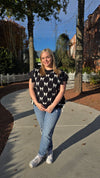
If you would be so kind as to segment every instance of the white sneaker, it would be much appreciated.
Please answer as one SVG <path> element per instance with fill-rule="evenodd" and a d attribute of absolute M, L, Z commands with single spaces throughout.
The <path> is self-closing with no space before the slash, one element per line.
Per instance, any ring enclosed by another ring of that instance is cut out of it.
<path fill-rule="evenodd" d="M 48 154 L 46 161 L 47 164 L 51 164 L 53 161 L 53 151 L 50 151 Z"/>
<path fill-rule="evenodd" d="M 31 168 L 35 167 L 42 161 L 43 157 L 42 157 L 38 154 L 31 162 L 30 160 L 29 167 Z"/>

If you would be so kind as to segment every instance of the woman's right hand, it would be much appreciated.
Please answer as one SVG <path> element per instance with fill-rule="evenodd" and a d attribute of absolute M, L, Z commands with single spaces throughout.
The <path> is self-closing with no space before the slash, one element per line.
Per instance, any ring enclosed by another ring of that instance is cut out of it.
<path fill-rule="evenodd" d="M 37 106 L 39 110 L 44 111 L 45 111 L 45 107 L 40 103 L 37 103 L 36 106 Z"/>

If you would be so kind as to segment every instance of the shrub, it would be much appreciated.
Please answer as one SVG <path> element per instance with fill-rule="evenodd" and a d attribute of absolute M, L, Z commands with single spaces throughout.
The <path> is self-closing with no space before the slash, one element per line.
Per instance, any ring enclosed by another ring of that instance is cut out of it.
<path fill-rule="evenodd" d="M 3 74 L 11 73 L 12 70 L 14 66 L 13 62 L 13 58 L 12 54 L 9 50 L 2 47 L 0 47 L 0 73 Z"/>
<path fill-rule="evenodd" d="M 92 72 L 90 67 L 85 67 L 82 69 L 82 73 L 83 73 L 87 72 L 85 73 L 90 74 Z"/>
<path fill-rule="evenodd" d="M 96 84 L 100 83 L 100 75 L 93 75 L 95 76 L 91 76 L 90 80 L 90 84 Z"/>

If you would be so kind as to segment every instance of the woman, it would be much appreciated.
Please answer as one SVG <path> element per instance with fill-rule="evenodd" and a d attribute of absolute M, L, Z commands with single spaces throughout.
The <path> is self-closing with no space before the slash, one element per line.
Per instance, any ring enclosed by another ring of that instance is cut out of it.
<path fill-rule="evenodd" d="M 47 153 L 46 163 L 51 164 L 53 161 L 53 148 L 52 137 L 54 130 L 56 124 L 58 120 L 61 113 L 61 108 L 62 108 L 65 101 L 64 100 L 64 93 L 66 88 L 66 84 L 68 77 L 64 72 L 57 69 L 55 65 L 55 61 L 53 53 L 50 49 L 44 49 L 41 53 L 40 57 L 41 63 L 41 68 L 39 69 L 34 69 L 31 73 L 30 71 L 29 89 L 30 95 L 33 101 L 34 105 L 34 110 L 41 129 L 41 138 L 39 151 L 37 155 L 29 164 L 30 168 L 36 167 L 42 160 Z"/>

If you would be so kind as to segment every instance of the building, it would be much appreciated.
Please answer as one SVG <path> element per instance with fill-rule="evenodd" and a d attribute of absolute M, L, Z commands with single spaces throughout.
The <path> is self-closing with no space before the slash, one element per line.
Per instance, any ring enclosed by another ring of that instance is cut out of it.
<path fill-rule="evenodd" d="M 89 15 L 87 20 L 85 21 L 84 28 L 84 57 L 85 65 L 88 65 L 92 67 L 90 68 L 94 68 L 96 71 L 100 70 L 100 4 L 93 13 Z"/>
<path fill-rule="evenodd" d="M 100 71 L 100 5 L 99 5 L 92 14 L 89 15 L 87 20 L 85 21 L 84 26 L 84 49 L 83 53 L 84 59 L 84 66 L 89 66 L 97 72 L 98 71 Z M 74 35 L 72 39 L 70 41 L 70 57 L 71 55 L 74 59 L 75 58 L 76 46 L 76 35 Z"/>
<path fill-rule="evenodd" d="M 74 59 L 75 59 L 76 45 L 76 34 L 75 34 L 70 41 L 69 51 L 69 55 Z"/>

